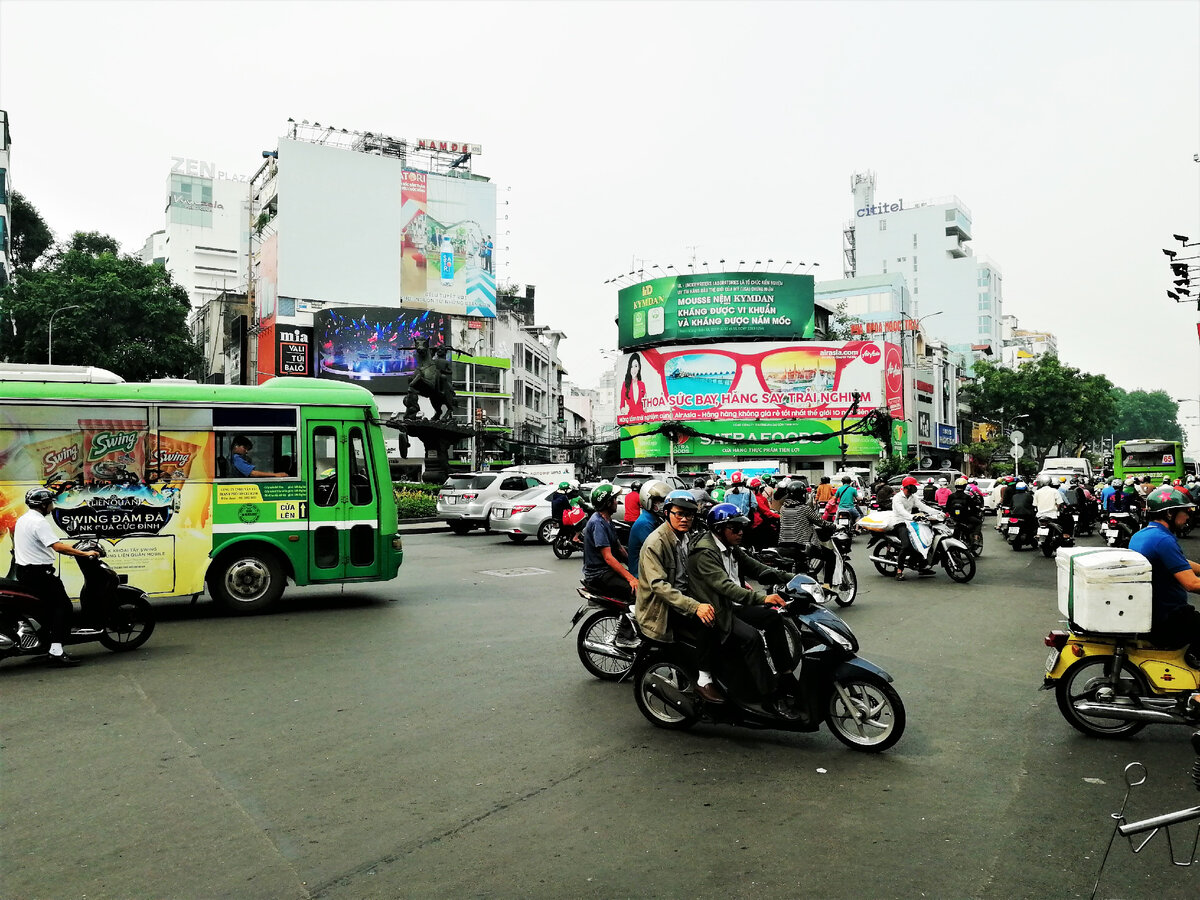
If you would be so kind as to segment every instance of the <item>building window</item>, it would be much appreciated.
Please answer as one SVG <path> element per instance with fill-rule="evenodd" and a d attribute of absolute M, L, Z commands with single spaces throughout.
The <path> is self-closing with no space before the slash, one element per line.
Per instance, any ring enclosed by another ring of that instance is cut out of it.
<path fill-rule="evenodd" d="M 0 204 L 7 204 L 6 169 L 0 167 Z"/>
<path fill-rule="evenodd" d="M 913 234 L 913 248 L 916 249 L 918 245 L 918 238 L 917 234 Z"/>
<path fill-rule="evenodd" d="M 916 278 L 913 279 L 912 293 L 914 294 L 918 293 L 918 282 Z"/>
<path fill-rule="evenodd" d="M 913 260 L 913 270 L 914 274 L 918 270 L 917 265 L 917 257 L 914 256 L 912 262 Z"/>
<path fill-rule="evenodd" d="M 882 274 L 887 274 L 887 260 L 885 259 L 882 263 Z"/>
<path fill-rule="evenodd" d="M 887 231 L 887 223 L 886 219 L 880 219 L 879 224 L 879 231 Z"/>
<path fill-rule="evenodd" d="M 947 209 L 945 212 L 945 221 L 950 222 L 955 221 L 955 209 Z"/>

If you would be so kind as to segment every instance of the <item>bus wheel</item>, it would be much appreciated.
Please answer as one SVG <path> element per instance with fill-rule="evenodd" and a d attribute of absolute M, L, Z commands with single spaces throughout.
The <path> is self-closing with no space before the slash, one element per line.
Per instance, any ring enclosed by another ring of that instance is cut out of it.
<path fill-rule="evenodd" d="M 235 614 L 253 614 L 263 611 L 275 603 L 283 593 L 285 580 L 282 568 L 274 554 L 247 547 L 245 551 L 233 550 L 220 556 L 210 569 L 208 577 L 208 586 L 213 597 L 228 611 Z"/>

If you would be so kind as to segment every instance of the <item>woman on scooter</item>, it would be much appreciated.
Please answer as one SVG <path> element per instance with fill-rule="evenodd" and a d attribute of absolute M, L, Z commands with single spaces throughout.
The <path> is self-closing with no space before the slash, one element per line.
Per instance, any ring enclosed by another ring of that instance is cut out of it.
<path fill-rule="evenodd" d="M 901 521 L 892 529 L 901 542 L 901 552 L 897 563 L 895 579 L 899 581 L 904 580 L 904 563 L 906 557 L 913 557 L 919 574 L 931 571 L 928 567 L 923 566 L 924 561 L 912 544 L 910 534 L 910 526 L 919 514 L 931 515 L 936 511 L 917 496 L 919 483 L 915 477 L 909 476 L 902 481 L 901 490 L 893 499 L 892 510 Z"/>

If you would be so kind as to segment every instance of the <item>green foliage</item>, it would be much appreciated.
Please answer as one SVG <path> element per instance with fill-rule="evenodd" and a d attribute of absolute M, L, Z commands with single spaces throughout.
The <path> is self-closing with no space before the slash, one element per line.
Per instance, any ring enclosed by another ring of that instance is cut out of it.
<path fill-rule="evenodd" d="M 1166 391 L 1160 390 L 1151 391 L 1137 390 L 1130 392 L 1114 387 L 1112 393 L 1117 405 L 1117 412 L 1112 432 L 1116 441 L 1144 438 L 1156 438 L 1179 441 L 1183 440 L 1183 432 L 1177 420 L 1178 404 Z"/>
<path fill-rule="evenodd" d="M 50 316 L 54 313 L 54 359 L 63 364 L 98 366 L 113 371 L 130 382 L 162 377 L 186 377 L 197 373 L 203 356 L 187 329 L 186 320 L 190 307 L 185 290 L 172 282 L 169 274 L 161 265 L 147 265 L 132 256 L 117 254 L 118 246 L 110 237 L 96 233 L 77 233 L 41 267 L 24 273 L 0 294 L 0 358 L 17 363 L 47 363 Z"/>
<path fill-rule="evenodd" d="M 1045 355 L 1012 371 L 986 360 L 974 364 L 975 380 L 960 389 L 960 398 L 969 405 L 975 420 L 997 422 L 1007 431 L 1017 426 L 1025 435 L 1024 444 L 1032 455 L 1041 456 L 1051 447 L 1059 445 L 1063 455 L 1070 455 L 1108 435 L 1116 414 L 1117 405 L 1112 393 L 1113 386 L 1105 376 L 1089 374 L 1063 364 L 1054 355 Z"/>
<path fill-rule="evenodd" d="M 53 244 L 53 235 L 50 229 L 36 208 L 19 192 L 14 191 L 10 193 L 11 227 L 10 245 L 14 267 L 18 273 L 28 272 Z"/>
<path fill-rule="evenodd" d="M 413 493 L 423 493 L 435 497 L 443 486 L 439 484 L 397 481 L 393 483 L 394 489 L 401 490 Z"/>
<path fill-rule="evenodd" d="M 842 299 L 835 307 L 829 319 L 829 325 L 827 330 L 826 339 L 833 340 L 847 341 L 853 339 L 850 326 L 863 323 L 861 319 L 847 313 L 847 301 Z"/>
<path fill-rule="evenodd" d="M 881 461 L 876 467 L 876 476 L 887 480 L 899 474 L 903 474 L 913 470 L 919 468 L 918 459 L 914 456 L 904 457 L 892 456 Z"/>
<path fill-rule="evenodd" d="M 419 489 L 413 489 L 409 487 L 396 487 L 394 491 L 397 507 L 398 520 L 432 517 L 436 515 L 436 495 Z M 419 488 L 424 486 L 412 486 Z"/>

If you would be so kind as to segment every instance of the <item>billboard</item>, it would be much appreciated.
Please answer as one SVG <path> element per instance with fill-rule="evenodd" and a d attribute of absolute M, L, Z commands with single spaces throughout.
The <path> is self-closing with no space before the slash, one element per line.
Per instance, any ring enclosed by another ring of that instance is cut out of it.
<path fill-rule="evenodd" d="M 363 384 L 375 393 L 406 393 L 408 388 L 408 378 L 415 370 L 414 340 L 419 337 L 427 338 L 432 348 L 448 346 L 450 319 L 448 315 L 427 310 L 388 310 L 371 307 L 347 307 L 336 310 L 323 310 L 314 316 L 317 346 L 317 376 Z"/>
<path fill-rule="evenodd" d="M 882 408 L 895 417 L 902 416 L 900 349 L 897 345 L 868 341 L 843 342 L 732 343 L 649 348 L 625 355 L 625 374 L 617 386 L 617 423 L 622 426 L 665 421 L 746 420 L 777 421 L 839 418 L 851 409 L 853 392 L 860 392 L 858 413 Z"/>
<path fill-rule="evenodd" d="M 841 439 L 833 435 L 842 428 L 839 419 L 811 419 L 800 422 L 768 423 L 753 421 L 699 421 L 686 424 L 700 434 L 675 441 L 673 447 L 667 435 L 656 433 L 657 425 L 621 427 L 620 455 L 625 459 L 738 456 L 742 457 L 749 454 L 767 456 L 839 456 Z M 853 456 L 877 456 L 882 448 L 881 442 L 867 433 L 846 435 L 847 454 Z M 894 421 L 892 425 L 894 445 L 902 448 L 906 430 L 904 421 Z M 750 445 L 728 442 L 729 437 L 736 440 L 760 440 L 777 442 Z M 826 439 L 796 440 L 821 433 L 831 435 Z M 847 419 L 847 425 L 852 424 L 856 419 Z"/>
<path fill-rule="evenodd" d="M 313 328 L 296 326 L 279 323 L 276 327 L 277 336 L 276 357 L 277 366 L 276 370 L 278 375 L 301 376 L 313 376 Z"/>
<path fill-rule="evenodd" d="M 618 346 L 623 349 L 693 340 L 719 340 L 753 338 L 796 339 L 811 338 L 814 333 L 814 278 L 807 275 L 787 275 L 758 272 L 730 272 L 658 278 L 622 289 L 618 295 Z"/>
<path fill-rule="evenodd" d="M 492 317 L 496 316 L 496 189 L 493 183 L 468 177 L 453 177 L 407 169 L 399 159 L 283 138 L 279 145 L 279 192 L 283 200 L 281 213 L 272 222 L 279 232 L 279 296 L 365 306 L 429 310 L 448 314 Z"/>

